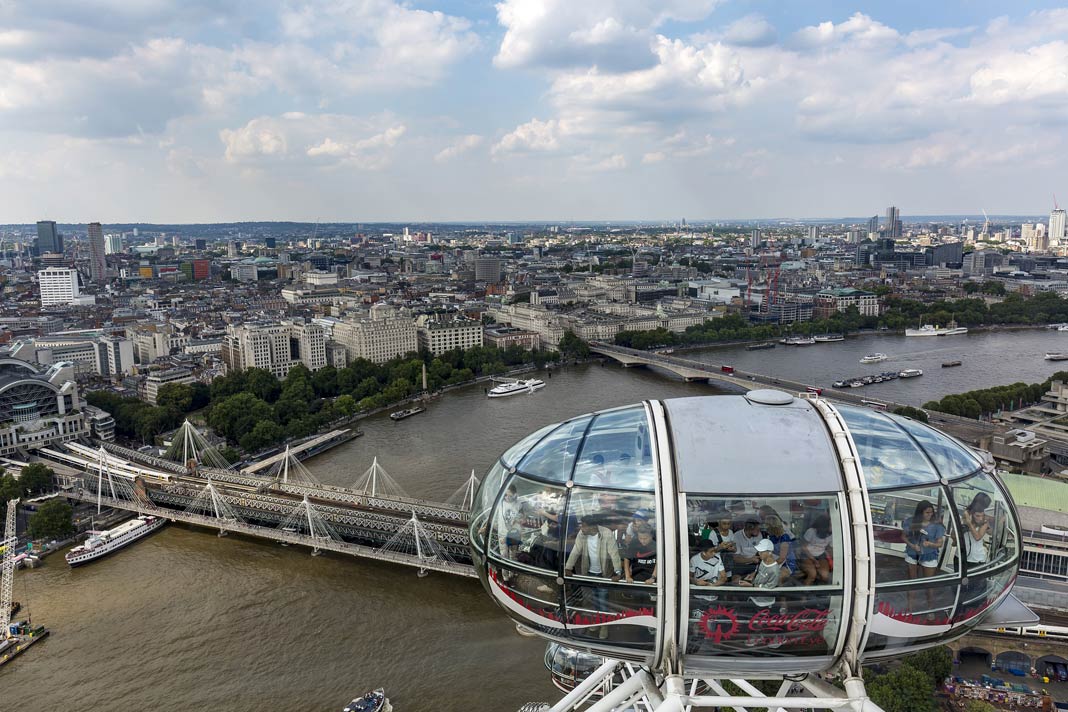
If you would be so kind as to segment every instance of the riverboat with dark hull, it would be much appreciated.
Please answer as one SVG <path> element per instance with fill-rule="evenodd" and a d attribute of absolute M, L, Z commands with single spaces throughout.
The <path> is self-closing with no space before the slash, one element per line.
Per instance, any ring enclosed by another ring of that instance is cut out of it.
<path fill-rule="evenodd" d="M 962 362 L 958 360 L 953 360 L 955 361 L 950 361 L 944 362 L 940 365 L 944 368 L 954 367 L 961 366 Z"/>
<path fill-rule="evenodd" d="M 402 410 L 391 413 L 389 417 L 395 421 L 399 421 L 420 413 L 424 412 L 425 408 L 417 406 L 412 408 Z"/>
<path fill-rule="evenodd" d="M 746 346 L 746 350 L 751 351 L 763 350 L 770 349 L 774 349 L 777 345 L 773 342 L 765 342 L 763 343 L 755 344 L 751 344 Z"/>

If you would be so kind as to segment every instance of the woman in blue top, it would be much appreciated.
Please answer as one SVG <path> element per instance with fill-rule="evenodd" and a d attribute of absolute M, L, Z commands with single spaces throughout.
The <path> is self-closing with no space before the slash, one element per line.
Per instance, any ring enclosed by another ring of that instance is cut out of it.
<path fill-rule="evenodd" d="M 902 522 L 906 544 L 905 559 L 908 569 L 909 579 L 936 576 L 940 551 L 945 542 L 946 530 L 941 521 L 936 518 L 934 505 L 927 501 L 921 501 L 917 505 L 913 516 Z M 927 588 L 928 610 L 928 617 L 934 617 L 931 610 L 933 606 L 934 588 Z M 909 606 L 914 609 L 911 590 L 909 596 Z"/>

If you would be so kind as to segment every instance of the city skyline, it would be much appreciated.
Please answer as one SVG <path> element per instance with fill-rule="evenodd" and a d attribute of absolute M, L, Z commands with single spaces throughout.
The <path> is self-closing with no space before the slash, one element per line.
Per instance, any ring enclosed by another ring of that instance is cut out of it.
<path fill-rule="evenodd" d="M 804 218 L 869 214 L 895 204 L 914 214 L 1049 215 L 1056 194 L 1068 194 L 1056 167 L 1068 110 L 1067 9 L 1036 2 L 1005 9 L 993 3 L 828 3 L 786 8 L 758 0 L 663 2 L 528 0 L 396 3 L 391 0 L 269 3 L 252 8 L 233 2 L 159 2 L 146 9 L 108 1 L 94 15 L 67 3 L 0 7 L 6 31 L 0 42 L 0 222 L 30 224 L 44 218 L 65 222 L 219 223 L 246 220 L 315 222 L 654 221 L 788 215 Z"/>

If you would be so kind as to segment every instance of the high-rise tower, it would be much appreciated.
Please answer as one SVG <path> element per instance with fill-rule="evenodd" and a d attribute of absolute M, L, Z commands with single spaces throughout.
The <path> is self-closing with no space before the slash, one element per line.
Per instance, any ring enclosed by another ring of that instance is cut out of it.
<path fill-rule="evenodd" d="M 48 253 L 62 254 L 64 250 L 62 236 L 58 233 L 57 226 L 55 221 L 38 221 L 37 227 L 36 254 L 41 255 Z"/>
<path fill-rule="evenodd" d="M 106 265 L 104 236 L 101 224 L 97 222 L 93 222 L 88 224 L 88 233 L 90 260 L 90 280 L 96 283 L 102 283 L 106 281 Z"/>
<path fill-rule="evenodd" d="M 894 206 L 889 206 L 886 212 L 886 237 L 891 238 L 900 238 L 902 235 L 902 224 L 900 218 L 900 212 L 898 208 Z"/>
<path fill-rule="evenodd" d="M 1050 212 L 1048 237 L 1051 245 L 1060 245 L 1065 241 L 1066 235 L 1066 211 L 1063 209 L 1056 208 Z"/>

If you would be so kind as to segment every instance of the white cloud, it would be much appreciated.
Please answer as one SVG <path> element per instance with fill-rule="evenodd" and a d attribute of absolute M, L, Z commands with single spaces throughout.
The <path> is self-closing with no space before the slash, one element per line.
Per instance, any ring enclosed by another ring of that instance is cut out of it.
<path fill-rule="evenodd" d="M 367 169 L 379 169 L 389 164 L 392 150 L 406 133 L 406 125 L 394 123 L 392 117 L 384 116 L 373 119 L 333 114 L 310 115 L 298 112 L 292 112 L 277 117 L 269 116 L 258 117 L 235 129 L 224 129 L 219 134 L 225 148 L 225 159 L 231 163 L 256 165 L 273 162 L 302 162 L 327 166 L 344 165 Z"/>
<path fill-rule="evenodd" d="M 566 132 L 566 128 L 557 120 L 542 121 L 536 118 L 519 126 L 501 138 L 491 151 L 494 156 L 510 154 L 536 152 L 549 152 L 558 150 L 561 146 L 561 134 Z"/>
<path fill-rule="evenodd" d="M 758 14 L 751 14 L 742 17 L 730 24 L 724 32 L 723 41 L 729 45 L 758 47 L 773 44 L 778 36 L 774 27 L 762 16 Z"/>
<path fill-rule="evenodd" d="M 1064 107 L 1068 100 L 1068 43 L 1059 40 L 1016 52 L 1010 52 L 993 56 L 972 74 L 970 81 L 971 93 L 969 98 L 981 104 L 990 105 L 1033 102 L 1045 103 L 1050 100 Z"/>
<path fill-rule="evenodd" d="M 828 21 L 803 28 L 795 34 L 794 40 L 800 47 L 829 47 L 848 43 L 856 47 L 870 48 L 890 46 L 902 40 L 900 34 L 892 28 L 858 11 L 847 20 L 838 24 Z"/>
<path fill-rule="evenodd" d="M 435 161 L 441 163 L 447 162 L 480 146 L 483 142 L 483 137 L 476 134 L 472 134 L 460 137 L 451 142 L 448 146 L 436 154 Z"/>
<path fill-rule="evenodd" d="M 497 4 L 498 21 L 507 29 L 493 63 L 502 68 L 531 67 L 561 68 L 594 65 L 606 71 L 625 70 L 648 66 L 655 60 L 649 48 L 655 29 L 668 20 L 691 21 L 705 18 L 717 4 L 717 0 L 547 0 L 505 0 Z"/>

